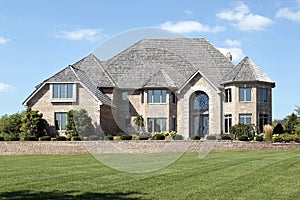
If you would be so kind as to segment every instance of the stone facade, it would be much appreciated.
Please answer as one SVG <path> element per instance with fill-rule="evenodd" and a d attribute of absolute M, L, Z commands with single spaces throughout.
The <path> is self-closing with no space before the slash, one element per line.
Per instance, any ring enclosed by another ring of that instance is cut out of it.
<path fill-rule="evenodd" d="M 202 141 L 86 141 L 88 142 L 82 141 L 78 142 L 72 141 L 45 141 L 41 142 L 33 141 L 34 142 L 27 141 L 15 142 L 0 142 L 0 155 L 23 155 L 46 154 L 75 154 L 98 153 L 146 153 L 169 152 L 173 152 L 179 149 L 182 152 L 203 152 L 203 147 L 209 147 L 209 149 L 204 149 L 205 153 L 209 153 L 209 151 L 225 151 L 256 150 L 300 150 L 300 143 L 281 143 L 259 142 L 222 141 L 217 142 L 211 141 L 206 142 Z M 169 145 L 176 147 L 174 148 L 164 148 Z M 185 151 L 179 148 L 181 146 L 185 147 Z M 115 147 L 113 148 L 106 148 L 108 147 Z"/>
<path fill-rule="evenodd" d="M 232 64 L 230 56 L 226 57 L 204 38 L 179 38 L 177 39 L 146 39 L 138 42 L 107 61 L 101 61 L 92 54 L 65 68 L 39 85 L 33 93 L 25 100 L 24 105 L 33 109 L 42 112 L 50 127 L 49 132 L 55 132 L 55 113 L 65 113 L 72 109 L 85 109 L 91 118 L 97 134 L 110 134 L 115 135 L 125 133 L 148 132 L 175 131 L 187 138 L 197 134 L 203 137 L 209 135 L 218 135 L 224 133 L 228 133 L 229 127 L 239 123 L 250 123 L 261 129 L 264 124 L 270 124 L 272 120 L 272 90 L 275 86 L 275 82 L 271 79 L 246 56 L 238 65 Z M 73 94 L 72 98 L 65 96 L 68 90 L 62 94 L 63 98 L 52 99 L 53 89 L 53 84 L 62 85 L 67 83 L 73 84 Z M 145 126 L 141 131 L 137 129 L 134 120 L 139 114 L 143 117 Z M 251 94 L 250 100 L 240 101 L 240 88 L 247 88 L 247 95 Z M 252 120 L 242 122 L 241 117 L 245 115 L 250 115 Z M 264 102 L 260 100 L 261 96 L 260 91 L 264 96 Z M 230 103 L 227 94 L 230 89 Z M 150 93 L 152 100 L 148 101 Z M 64 130 L 59 132 L 64 135 Z"/>

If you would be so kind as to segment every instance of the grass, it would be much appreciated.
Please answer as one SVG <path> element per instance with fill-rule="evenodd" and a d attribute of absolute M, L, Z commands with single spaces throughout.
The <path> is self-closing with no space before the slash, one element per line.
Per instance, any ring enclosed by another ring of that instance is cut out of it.
<path fill-rule="evenodd" d="M 0 199 L 97 199 L 122 199 L 127 200 L 150 199 L 298 199 L 300 195 L 300 183 L 299 179 L 300 167 L 300 151 L 244 151 L 236 152 L 227 151 L 225 152 L 211 152 L 204 158 L 200 160 L 197 153 L 187 153 L 174 163 L 167 167 L 155 172 L 140 174 L 133 174 L 117 171 L 102 164 L 90 155 L 41 155 L 19 156 L 0 156 Z"/>

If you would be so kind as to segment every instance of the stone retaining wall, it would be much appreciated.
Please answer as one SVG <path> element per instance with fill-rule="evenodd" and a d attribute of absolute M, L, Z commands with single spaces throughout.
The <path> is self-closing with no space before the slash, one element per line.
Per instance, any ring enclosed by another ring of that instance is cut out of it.
<path fill-rule="evenodd" d="M 204 152 L 215 151 L 238 150 L 300 150 L 300 144 L 296 143 L 281 143 L 259 142 L 222 141 L 77 141 L 79 142 L 71 141 L 20 141 L 0 142 L 0 155 L 20 155 L 43 154 L 73 154 L 96 153 L 146 153 L 169 152 Z"/>

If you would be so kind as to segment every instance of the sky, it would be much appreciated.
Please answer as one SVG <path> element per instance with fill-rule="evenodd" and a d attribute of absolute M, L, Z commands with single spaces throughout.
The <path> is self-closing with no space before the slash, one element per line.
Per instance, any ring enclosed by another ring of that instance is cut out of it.
<path fill-rule="evenodd" d="M 223 53 L 230 51 L 233 56 L 233 61 L 236 65 L 243 57 L 248 56 L 277 83 L 273 91 L 273 119 L 281 119 L 292 113 L 300 103 L 300 69 L 299 65 L 300 29 L 300 0 L 264 0 L 226 1 L 212 0 L 208 1 L 190 0 L 162 0 L 158 1 L 148 0 L 111 0 L 107 1 L 95 0 L 0 0 L 0 115 L 17 113 L 25 109 L 22 103 L 34 90 L 35 86 L 67 66 L 76 62 L 94 51 L 96 47 L 114 36 L 127 31 L 148 27 L 153 27 L 180 33 L 193 38 L 206 38 Z"/>

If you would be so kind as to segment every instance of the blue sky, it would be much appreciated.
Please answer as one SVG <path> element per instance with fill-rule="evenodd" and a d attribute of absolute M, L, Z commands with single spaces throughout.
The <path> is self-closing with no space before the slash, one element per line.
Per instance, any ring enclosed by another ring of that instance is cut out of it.
<path fill-rule="evenodd" d="M 293 112 L 297 105 L 300 105 L 300 95 L 299 91 L 300 81 L 299 53 L 300 39 L 300 0 L 261 0 L 227 1 L 212 0 L 208 1 L 190 0 L 185 1 L 179 0 L 162 0 L 158 1 L 134 0 L 119 1 L 113 0 L 106 1 L 96 0 L 45 0 L 41 1 L 35 0 L 0 0 L 0 115 L 15 113 L 24 109 L 21 104 L 33 90 L 36 85 L 65 67 L 76 62 L 93 51 L 102 42 L 119 33 L 133 29 L 147 27 L 157 27 L 182 33 L 189 37 L 205 37 L 222 52 L 230 51 L 233 55 L 234 62 L 238 63 L 244 56 L 248 56 L 276 82 L 276 87 L 273 91 L 273 118 L 280 119 Z"/>

